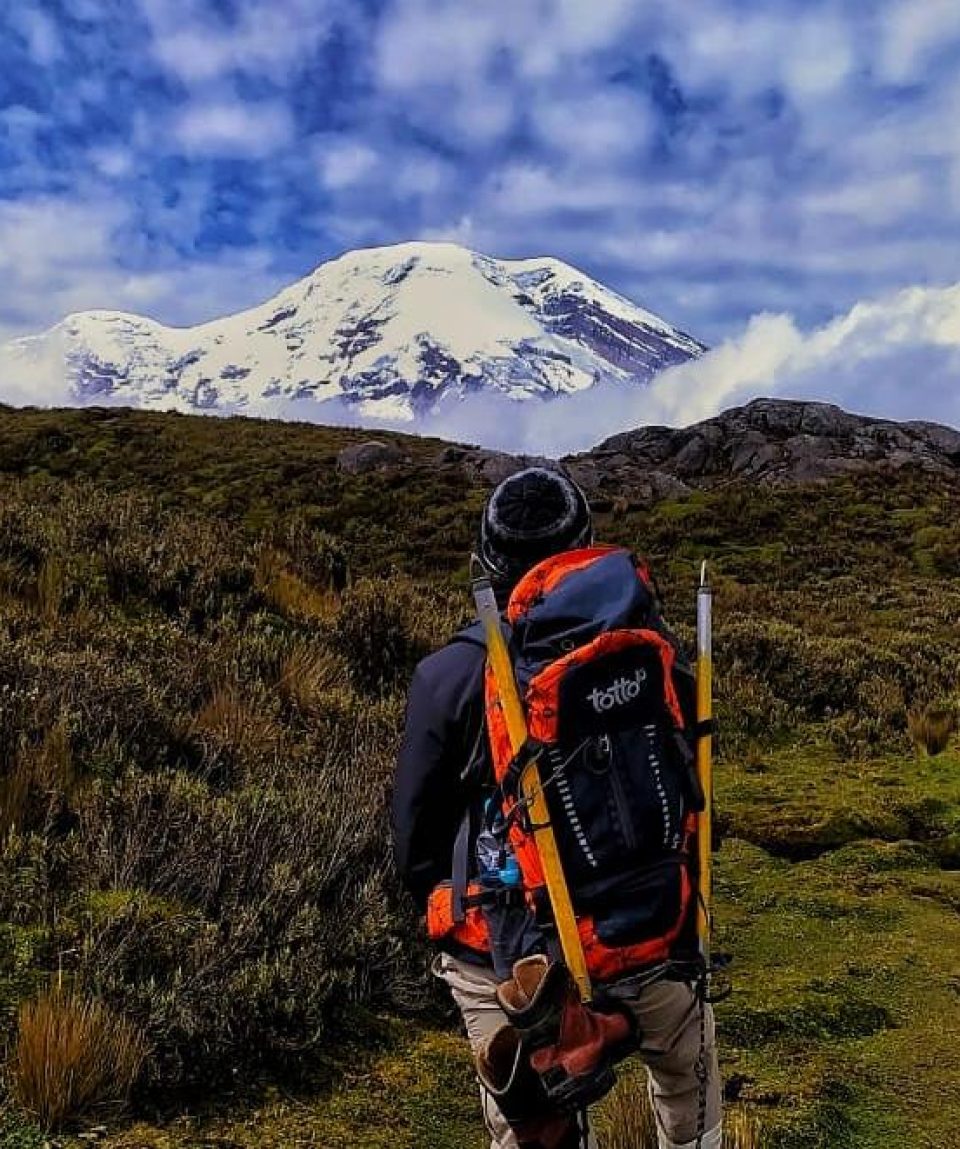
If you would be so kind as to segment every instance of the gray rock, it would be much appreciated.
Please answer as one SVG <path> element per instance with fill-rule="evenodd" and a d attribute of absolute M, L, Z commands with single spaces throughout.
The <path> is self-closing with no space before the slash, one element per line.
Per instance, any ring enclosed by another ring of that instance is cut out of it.
<path fill-rule="evenodd" d="M 400 448 L 392 443 L 376 440 L 369 440 L 343 449 L 337 456 L 337 469 L 343 473 L 354 475 L 362 474 L 396 465 L 404 460 L 405 456 Z"/>
<path fill-rule="evenodd" d="M 918 421 L 904 423 L 903 426 L 917 433 L 923 441 L 939 453 L 947 456 L 956 461 L 960 462 L 960 431 L 949 427 L 933 423 Z"/>
<path fill-rule="evenodd" d="M 646 477 L 650 490 L 650 494 L 653 501 L 682 498 L 690 494 L 693 489 L 676 476 L 660 471 L 652 471 Z"/>
<path fill-rule="evenodd" d="M 568 473 L 587 495 L 591 497 L 598 493 L 605 479 L 605 474 L 610 472 L 611 463 L 605 459 L 603 469 L 595 461 L 580 461 L 570 463 L 567 468 Z"/>
<path fill-rule="evenodd" d="M 895 448 L 886 455 L 885 460 L 887 464 L 895 469 L 900 469 L 907 466 L 914 466 L 919 465 L 926 468 L 930 467 L 930 462 L 914 450 Z"/>
<path fill-rule="evenodd" d="M 740 442 L 735 445 L 730 461 L 730 470 L 735 474 L 752 474 L 773 462 L 780 455 L 779 447 L 771 442 L 759 431 L 749 431 Z"/>
<path fill-rule="evenodd" d="M 500 452 L 484 450 L 471 451 L 463 461 L 463 465 L 468 474 L 474 480 L 495 486 L 511 475 L 526 468 L 536 466 L 565 471 L 565 466 L 556 460 L 538 456 L 515 456 Z"/>
<path fill-rule="evenodd" d="M 830 458 L 838 454 L 834 445 L 829 438 L 805 434 L 799 434 L 787 440 L 783 445 L 783 451 L 786 458 L 791 461 L 807 463 L 809 460 Z"/>
<path fill-rule="evenodd" d="M 803 405 L 798 429 L 804 433 L 824 437 L 836 437 L 850 434 L 857 426 L 857 417 L 850 415 L 837 406 L 831 404 L 810 402 Z"/>
<path fill-rule="evenodd" d="M 522 464 L 514 457 L 504 453 L 487 450 L 476 450 L 468 453 L 462 461 L 462 465 L 470 478 L 477 482 L 489 483 L 494 485 L 509 475 L 522 468 Z"/>
<path fill-rule="evenodd" d="M 707 472 L 712 459 L 712 453 L 705 437 L 700 435 L 694 435 L 672 460 L 671 470 L 681 477 L 695 477 L 700 476 Z"/>

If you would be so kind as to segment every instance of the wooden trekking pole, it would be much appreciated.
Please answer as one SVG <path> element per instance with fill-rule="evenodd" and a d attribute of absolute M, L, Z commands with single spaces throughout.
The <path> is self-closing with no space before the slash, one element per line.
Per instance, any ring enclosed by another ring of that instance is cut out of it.
<path fill-rule="evenodd" d="M 520 779 L 520 799 L 527 805 L 548 894 L 565 962 L 579 990 L 582 1001 L 587 1004 L 592 998 L 592 988 L 570 894 L 559 853 L 536 761 L 531 761 L 524 769 Z M 516 682 L 513 667 L 501 627 L 500 613 L 490 579 L 476 564 L 472 579 L 472 589 L 477 612 L 484 629 L 487 651 L 514 754 L 518 754 L 526 744 L 528 735 L 526 720 Z"/>
<path fill-rule="evenodd" d="M 704 808 L 698 819 L 699 892 L 697 928 L 701 952 L 709 970 L 711 954 L 712 896 L 712 809 L 713 801 L 712 736 L 710 729 L 713 715 L 712 694 L 712 588 L 709 581 L 707 564 L 704 560 L 701 569 L 697 598 L 697 650 L 696 673 L 697 719 L 700 732 L 697 743 L 697 772 L 704 799 Z"/>

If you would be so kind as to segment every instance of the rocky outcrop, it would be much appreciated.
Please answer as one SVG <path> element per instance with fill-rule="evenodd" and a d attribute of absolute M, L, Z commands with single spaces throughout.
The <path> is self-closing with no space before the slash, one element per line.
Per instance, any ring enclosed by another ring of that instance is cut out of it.
<path fill-rule="evenodd" d="M 616 435 L 576 461 L 605 473 L 616 472 L 625 480 L 629 471 L 667 475 L 687 485 L 708 486 L 731 478 L 775 484 L 821 480 L 843 474 L 872 469 L 914 467 L 926 471 L 954 475 L 960 473 L 960 432 L 947 427 L 921 422 L 900 423 L 851 414 L 826 403 L 761 399 L 684 429 L 648 427 Z"/>
<path fill-rule="evenodd" d="M 681 430 L 654 425 L 616 435 L 590 451 L 558 462 L 536 456 L 512 455 L 471 446 L 447 445 L 436 456 L 437 466 L 461 469 L 472 481 L 491 487 L 521 468 L 532 465 L 561 466 L 579 483 L 596 509 L 622 504 L 635 508 L 687 496 L 692 491 L 737 482 L 777 485 L 822 481 L 852 473 L 913 468 L 960 480 L 960 431 L 929 422 L 898 422 L 851 414 L 827 403 L 761 399 Z"/>

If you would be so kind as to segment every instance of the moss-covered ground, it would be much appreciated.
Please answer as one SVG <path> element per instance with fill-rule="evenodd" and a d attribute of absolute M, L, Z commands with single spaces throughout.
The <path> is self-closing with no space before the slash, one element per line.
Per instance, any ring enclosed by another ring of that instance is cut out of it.
<path fill-rule="evenodd" d="M 718 1008 L 729 1093 L 761 1105 L 777 1146 L 942 1146 L 960 1143 L 960 915 L 960 874 L 948 845 L 960 826 L 960 758 L 954 754 L 933 759 L 897 758 L 851 766 L 820 747 L 773 755 L 751 774 L 729 767 L 722 777 L 721 793 L 729 804 L 730 834 L 717 858 L 718 922 L 721 945 L 735 953 L 735 994 Z"/>

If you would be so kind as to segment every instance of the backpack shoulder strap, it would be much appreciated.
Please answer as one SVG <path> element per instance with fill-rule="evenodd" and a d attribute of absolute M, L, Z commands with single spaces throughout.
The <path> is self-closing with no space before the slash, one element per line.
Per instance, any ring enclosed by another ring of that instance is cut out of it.
<path fill-rule="evenodd" d="M 469 645 L 478 646 L 485 649 L 486 645 L 482 623 L 478 620 L 475 620 L 452 636 L 448 645 L 464 644 Z"/>
<path fill-rule="evenodd" d="M 488 772 L 485 723 L 481 696 L 480 719 L 474 741 L 460 775 L 460 780 L 474 792 L 464 811 L 453 845 L 451 870 L 454 922 L 461 923 L 465 918 L 465 903 L 476 836 L 482 812 L 481 804 L 485 777 Z M 487 649 L 482 623 L 474 621 L 450 638 L 450 645 L 462 644 Z"/>
<path fill-rule="evenodd" d="M 479 620 L 475 620 L 452 636 L 449 641 L 449 645 L 460 643 L 477 646 L 485 650 L 487 646 L 483 625 Z M 501 616 L 501 626 L 505 637 L 509 643 L 512 632 L 508 622 Z"/>

